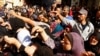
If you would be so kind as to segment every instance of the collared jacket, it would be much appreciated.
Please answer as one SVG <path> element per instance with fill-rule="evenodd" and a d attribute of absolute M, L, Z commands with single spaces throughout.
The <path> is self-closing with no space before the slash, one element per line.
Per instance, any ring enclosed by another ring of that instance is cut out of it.
<path fill-rule="evenodd" d="M 83 31 L 81 23 L 78 22 L 74 20 L 70 20 L 65 18 L 63 20 L 62 18 L 62 23 L 63 21 L 66 25 L 69 24 L 72 26 L 72 31 L 77 33 L 85 40 L 83 41 L 87 41 L 90 35 L 94 32 L 94 28 L 93 24 L 89 21 L 88 21 L 86 26 L 84 30 Z"/>

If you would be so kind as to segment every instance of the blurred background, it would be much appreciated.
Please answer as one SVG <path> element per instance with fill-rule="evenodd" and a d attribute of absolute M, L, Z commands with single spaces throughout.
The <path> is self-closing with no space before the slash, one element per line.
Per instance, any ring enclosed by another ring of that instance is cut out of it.
<path fill-rule="evenodd" d="M 93 7 L 98 8 L 100 5 L 100 0 L 56 0 L 58 4 L 66 5 L 73 6 L 87 6 L 89 8 L 95 8 Z M 26 3 L 29 5 L 33 5 L 36 4 L 41 5 L 48 4 L 48 1 L 51 2 L 54 0 L 0 0 L 0 2 L 5 3 L 3 4 L 8 4 L 7 7 L 7 8 L 11 7 L 10 8 L 13 6 L 21 6 Z"/>

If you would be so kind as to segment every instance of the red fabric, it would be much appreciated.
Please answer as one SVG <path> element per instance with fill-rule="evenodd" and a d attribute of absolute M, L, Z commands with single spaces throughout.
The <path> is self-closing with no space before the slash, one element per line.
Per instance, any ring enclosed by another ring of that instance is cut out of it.
<path fill-rule="evenodd" d="M 73 13 L 71 8 L 69 14 L 71 16 L 73 16 Z"/>

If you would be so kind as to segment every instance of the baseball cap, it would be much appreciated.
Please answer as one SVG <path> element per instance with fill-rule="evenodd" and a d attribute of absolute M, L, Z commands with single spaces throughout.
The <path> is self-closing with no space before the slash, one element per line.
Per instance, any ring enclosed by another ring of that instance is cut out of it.
<path fill-rule="evenodd" d="M 88 11 L 83 8 L 79 10 L 78 13 L 81 14 L 88 16 L 86 15 L 88 15 Z"/>

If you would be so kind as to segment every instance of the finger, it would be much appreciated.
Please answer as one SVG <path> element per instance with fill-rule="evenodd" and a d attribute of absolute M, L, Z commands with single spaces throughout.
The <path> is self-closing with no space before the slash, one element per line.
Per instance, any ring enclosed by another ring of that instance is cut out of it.
<path fill-rule="evenodd" d="M 36 26 L 32 28 L 31 34 L 35 33 L 39 28 Z"/>
<path fill-rule="evenodd" d="M 34 36 L 33 34 L 31 38 L 36 38 L 39 34 L 40 33 L 36 33 Z"/>

